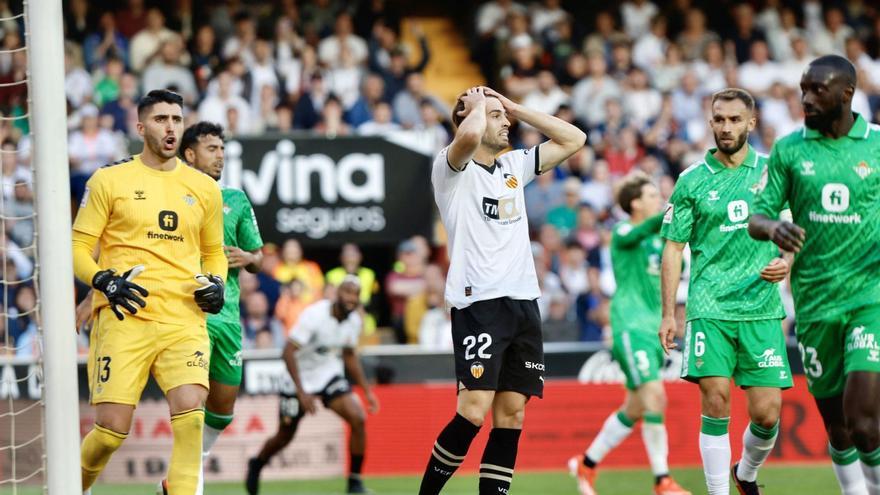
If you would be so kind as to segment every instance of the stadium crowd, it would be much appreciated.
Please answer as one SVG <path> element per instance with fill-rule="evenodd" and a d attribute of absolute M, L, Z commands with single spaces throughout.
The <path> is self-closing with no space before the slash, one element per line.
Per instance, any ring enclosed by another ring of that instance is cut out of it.
<path fill-rule="evenodd" d="M 571 121 L 589 133 L 588 145 L 552 173 L 543 175 L 526 188 L 527 211 L 543 296 L 540 301 L 547 341 L 601 340 L 608 325 L 608 297 L 615 291 L 609 253 L 610 227 L 625 215 L 613 202 L 616 181 L 636 169 L 653 177 L 667 199 L 679 174 L 714 144 L 707 118 L 711 93 L 731 85 L 749 90 L 759 103 L 759 124 L 749 144 L 767 154 L 775 140 L 802 124 L 799 81 L 804 66 L 818 54 L 839 53 L 854 62 L 860 74 L 853 108 L 874 122 L 880 121 L 880 8 L 865 0 L 839 2 L 764 0 L 751 2 L 674 0 L 609 2 L 607 8 L 583 15 L 582 6 L 551 0 L 528 3 L 494 0 L 474 5 L 468 34 L 473 56 L 489 84 L 525 105 Z M 179 1 L 174 2 L 71 0 L 66 3 L 65 90 L 67 94 L 71 188 L 74 198 L 81 197 L 85 182 L 98 167 L 128 155 L 128 141 L 136 137 L 136 102 L 148 89 L 171 88 L 184 96 L 186 124 L 206 119 L 224 125 L 228 137 L 270 133 L 310 132 L 330 137 L 350 134 L 383 135 L 405 129 L 422 131 L 437 151 L 451 139 L 450 104 L 427 92 L 422 72 L 431 61 L 430 44 L 417 22 L 409 24 L 418 46 L 402 44 L 403 4 L 376 0 Z M 242 316 L 246 348 L 278 348 L 305 305 L 324 295 L 346 273 L 357 273 L 364 281 L 362 298 L 373 317 L 368 319 L 365 342 L 410 342 L 433 348 L 451 348 L 449 316 L 443 308 L 444 250 L 419 237 L 400 243 L 394 267 L 366 266 L 357 245 L 343 246 L 338 269 L 310 261 L 296 240 L 266 247 L 264 266 L 257 276 L 241 272 Z M 0 21 L 0 127 L 0 163 L 2 170 L 3 305 L 7 347 L 21 356 L 34 353 L 35 324 L 33 199 L 26 84 L 9 84 L 26 79 L 27 61 L 21 20 Z M 515 147 L 530 147 L 543 140 L 536 130 L 517 124 L 510 135 Z M 11 2 L 0 0 L 0 18 L 11 18 L 18 12 Z M 377 323 L 394 331 L 375 332 Z"/>

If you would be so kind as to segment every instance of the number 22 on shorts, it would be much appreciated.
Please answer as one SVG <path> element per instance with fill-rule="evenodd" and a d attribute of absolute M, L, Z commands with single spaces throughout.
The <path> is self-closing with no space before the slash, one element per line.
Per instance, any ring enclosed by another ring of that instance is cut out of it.
<path fill-rule="evenodd" d="M 463 344 L 465 347 L 465 360 L 471 360 L 477 357 L 484 359 L 489 359 L 492 355 L 484 351 L 492 344 L 492 337 L 487 333 L 481 333 L 477 336 L 469 335 L 463 339 Z M 480 345 L 475 355 L 472 351 L 474 348 L 479 343 Z"/>

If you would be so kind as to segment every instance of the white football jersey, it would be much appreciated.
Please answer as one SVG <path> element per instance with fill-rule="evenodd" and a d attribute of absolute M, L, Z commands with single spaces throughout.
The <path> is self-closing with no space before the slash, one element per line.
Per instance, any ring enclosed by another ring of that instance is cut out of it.
<path fill-rule="evenodd" d="M 497 157 L 493 166 L 488 169 L 470 160 L 460 172 L 453 169 L 447 158 L 448 147 L 440 151 L 433 164 L 432 181 L 435 200 L 448 235 L 450 266 L 446 282 L 445 298 L 448 305 L 459 309 L 467 307 L 474 302 L 502 297 L 529 301 L 541 297 L 531 251 L 523 190 L 536 176 L 539 163 L 539 151 L 537 146 L 530 149 L 510 151 Z"/>
<path fill-rule="evenodd" d="M 311 304 L 302 311 L 289 337 L 299 348 L 296 354 L 301 381 L 305 392 L 312 394 L 319 392 L 336 376 L 344 376 L 344 366 L 341 356 L 342 348 L 356 348 L 362 325 L 361 317 L 357 312 L 353 312 L 341 323 L 332 314 L 332 301 L 324 299 Z"/>

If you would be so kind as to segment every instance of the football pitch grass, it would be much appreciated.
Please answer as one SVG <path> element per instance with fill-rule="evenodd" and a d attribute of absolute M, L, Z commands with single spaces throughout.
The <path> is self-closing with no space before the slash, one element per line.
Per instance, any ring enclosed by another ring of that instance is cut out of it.
<path fill-rule="evenodd" d="M 833 495 L 839 493 L 830 463 L 820 464 L 788 465 L 771 465 L 762 469 L 759 483 L 763 485 L 764 495 Z M 600 495 L 653 495 L 651 473 L 646 469 L 610 469 L 600 470 L 596 488 Z M 511 491 L 512 495 L 577 495 L 574 479 L 564 472 L 544 472 L 540 473 L 516 473 Z M 345 482 L 342 478 L 329 480 L 266 482 L 261 485 L 260 495 L 311 495 L 344 494 Z M 415 495 L 418 490 L 419 477 L 365 477 L 366 485 L 378 495 Z M 154 495 L 155 485 L 108 485 L 93 487 L 93 495 Z M 673 474 L 680 483 L 696 495 L 706 494 L 701 468 L 685 469 L 673 469 Z M 443 491 L 443 495 L 475 495 L 477 491 L 477 480 L 475 475 L 454 476 Z M 205 495 L 243 495 L 245 491 L 242 483 L 207 483 Z M 36 495 L 42 492 L 35 488 L 18 489 L 17 495 Z M 0 484 L 0 494 L 5 495 L 14 493 L 10 487 Z"/>

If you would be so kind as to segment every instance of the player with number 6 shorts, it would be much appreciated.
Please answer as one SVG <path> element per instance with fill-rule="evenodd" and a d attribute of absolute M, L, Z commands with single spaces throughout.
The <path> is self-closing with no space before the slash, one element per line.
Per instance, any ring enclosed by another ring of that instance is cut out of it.
<path fill-rule="evenodd" d="M 754 101 L 750 94 L 739 88 L 729 88 L 713 94 L 710 123 L 717 147 L 707 151 L 703 159 L 681 173 L 664 214 L 661 234 L 667 242 L 663 252 L 661 273 L 662 315 L 659 336 L 665 349 L 673 348 L 676 334 L 675 297 L 680 280 L 683 248 L 690 245 L 692 261 L 687 307 L 682 369 L 682 377 L 699 385 L 702 405 L 700 448 L 709 495 L 728 495 L 731 476 L 740 494 L 758 495 L 757 472 L 773 448 L 778 434 L 782 390 L 793 386 L 781 321 L 784 316 L 778 284 L 788 273 L 790 254 L 783 257 L 774 246 L 754 241 L 747 233 L 749 213 L 766 177 L 766 157 L 750 147 L 746 139 L 756 123 Z M 746 392 L 750 422 L 744 433 L 741 459 L 731 468 L 731 453 L 728 431 L 730 412 L 730 378 Z"/>
<path fill-rule="evenodd" d="M 573 457 L 569 462 L 569 469 L 577 478 L 580 495 L 596 495 L 595 482 L 597 466 L 608 453 L 628 437 L 637 421 L 642 420 L 642 437 L 654 477 L 654 495 L 691 495 L 670 477 L 668 466 L 668 442 L 664 419 L 666 398 L 660 375 L 665 359 L 662 347 L 656 337 L 661 315 L 660 290 L 660 267 L 663 242 L 659 235 L 662 218 L 660 213 L 661 201 L 659 190 L 645 174 L 635 173 L 624 179 L 619 189 L 617 201 L 629 219 L 619 222 L 613 229 L 611 247 L 612 266 L 617 287 L 611 300 L 612 354 L 625 374 L 627 394 L 624 404 L 607 418 L 601 430 L 584 454 Z"/>
<path fill-rule="evenodd" d="M 791 277 L 796 319 L 796 333 L 807 382 L 824 422 L 829 441 L 829 452 L 841 492 L 846 495 L 880 495 L 880 314 L 880 146 L 880 128 L 852 110 L 853 95 L 857 87 L 857 70 L 849 60 L 832 54 L 812 61 L 800 79 L 806 126 L 776 141 L 769 160 L 767 186 L 759 197 L 748 231 L 757 239 L 770 240 L 781 248 L 797 251 Z M 786 203 L 790 204 L 793 221 L 777 221 L 776 214 Z"/>

